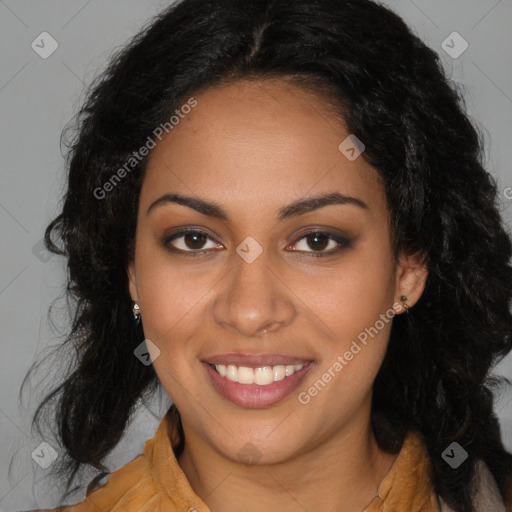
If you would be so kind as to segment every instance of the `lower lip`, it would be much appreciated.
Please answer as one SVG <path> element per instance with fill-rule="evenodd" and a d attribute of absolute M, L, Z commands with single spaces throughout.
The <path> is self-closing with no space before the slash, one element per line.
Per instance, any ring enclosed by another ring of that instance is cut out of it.
<path fill-rule="evenodd" d="M 312 366 L 312 362 L 308 362 L 301 370 L 297 371 L 292 375 L 283 379 L 264 386 L 253 384 L 242 384 L 231 381 L 221 375 L 207 363 L 203 364 L 214 386 L 219 393 L 236 405 L 248 408 L 261 408 L 268 407 L 279 402 L 296 390 L 306 374 Z"/>

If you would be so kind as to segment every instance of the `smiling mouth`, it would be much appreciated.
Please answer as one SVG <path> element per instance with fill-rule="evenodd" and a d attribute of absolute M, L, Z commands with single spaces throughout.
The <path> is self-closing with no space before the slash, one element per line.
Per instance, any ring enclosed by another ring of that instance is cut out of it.
<path fill-rule="evenodd" d="M 227 365 L 208 363 L 220 376 L 225 378 L 230 381 L 241 384 L 255 384 L 261 386 L 265 386 L 280 381 L 289 377 L 301 370 L 309 363 L 267 366 L 256 367 L 256 368 L 232 365 Z"/>

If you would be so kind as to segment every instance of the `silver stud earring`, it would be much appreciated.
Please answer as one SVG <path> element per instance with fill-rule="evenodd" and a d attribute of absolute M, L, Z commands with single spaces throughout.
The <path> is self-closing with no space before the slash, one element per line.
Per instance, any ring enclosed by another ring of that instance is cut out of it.
<path fill-rule="evenodd" d="M 141 318 L 140 315 L 140 306 L 136 303 L 135 302 L 132 308 L 132 311 L 135 323 L 139 323 Z"/>
<path fill-rule="evenodd" d="M 406 312 L 407 313 L 409 313 L 409 307 L 410 307 L 405 301 L 409 300 L 408 299 L 405 295 L 402 295 L 400 298 L 401 302 L 402 300 L 402 305 Z"/>

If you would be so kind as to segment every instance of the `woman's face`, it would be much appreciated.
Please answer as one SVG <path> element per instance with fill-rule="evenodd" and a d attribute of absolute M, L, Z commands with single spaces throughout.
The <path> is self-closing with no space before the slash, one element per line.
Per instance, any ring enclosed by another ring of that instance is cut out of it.
<path fill-rule="evenodd" d="M 258 460 L 263 464 L 288 460 L 336 436 L 357 432 L 368 427 L 372 384 L 385 354 L 394 313 L 403 313 L 399 297 L 406 294 L 411 307 L 422 292 L 426 272 L 413 257 L 393 261 L 388 212 L 384 190 L 376 171 L 352 149 L 344 123 L 316 96 L 282 81 L 237 82 L 196 95 L 197 104 L 152 151 L 140 195 L 135 258 L 129 269 L 131 297 L 140 304 L 145 335 L 161 352 L 152 350 L 154 367 L 162 384 L 180 412 L 186 435 L 198 438 L 232 461 Z"/>

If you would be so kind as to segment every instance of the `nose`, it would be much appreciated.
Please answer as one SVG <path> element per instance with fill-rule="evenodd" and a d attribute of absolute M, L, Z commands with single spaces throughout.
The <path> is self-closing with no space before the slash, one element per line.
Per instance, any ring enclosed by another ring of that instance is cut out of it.
<path fill-rule="evenodd" d="M 221 282 L 217 288 L 218 292 L 212 307 L 213 318 L 218 325 L 235 333 L 239 336 L 252 337 L 275 331 L 290 324 L 296 316 L 296 309 L 292 301 L 293 294 L 290 289 L 270 266 L 265 251 L 254 261 L 250 264 L 234 253 L 232 269 Z"/>

